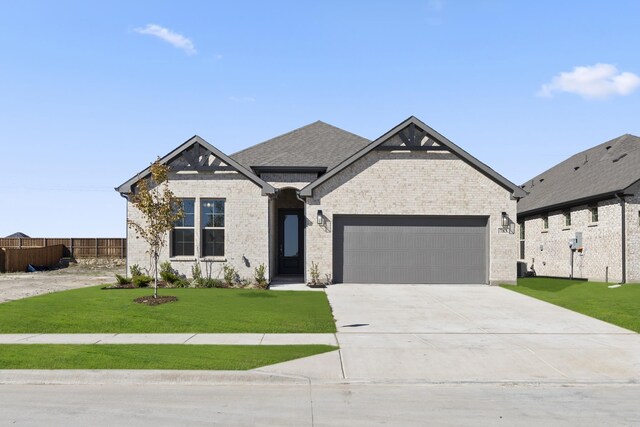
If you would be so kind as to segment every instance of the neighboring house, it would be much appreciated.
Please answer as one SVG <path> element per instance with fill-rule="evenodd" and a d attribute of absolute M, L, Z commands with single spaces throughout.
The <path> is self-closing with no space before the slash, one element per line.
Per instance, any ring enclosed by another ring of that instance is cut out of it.
<path fill-rule="evenodd" d="M 29 236 L 21 232 L 16 232 L 12 234 L 5 237 L 6 238 L 29 238 Z"/>
<path fill-rule="evenodd" d="M 521 187 L 530 194 L 518 202 L 518 214 L 520 245 L 519 258 L 529 265 L 534 264 L 537 275 L 569 277 L 573 268 L 573 277 L 600 281 L 621 282 L 639 282 L 640 276 L 640 138 L 627 134 L 579 153 L 537 176 Z"/>
<path fill-rule="evenodd" d="M 256 266 L 263 264 L 268 268 L 268 276 L 297 275 L 308 280 L 312 262 L 317 264 L 322 280 L 328 274 L 336 282 L 359 283 L 514 283 L 516 279 L 517 240 L 515 225 L 517 199 L 525 194 L 521 188 L 507 180 L 413 116 L 373 141 L 371 141 L 322 122 L 314 123 L 228 156 L 196 135 L 160 160 L 171 167 L 170 188 L 182 200 L 185 216 L 170 234 L 167 249 L 160 257 L 188 277 L 195 262 L 200 262 L 203 271 L 209 270 L 218 276 L 224 262 L 233 265 L 242 277 L 251 277 Z M 127 262 L 131 264 L 150 265 L 146 244 L 129 229 Z M 126 197 L 135 191 L 136 182 L 150 174 L 148 168 L 115 189 Z M 127 205 L 129 219 L 140 219 L 130 200 Z"/>

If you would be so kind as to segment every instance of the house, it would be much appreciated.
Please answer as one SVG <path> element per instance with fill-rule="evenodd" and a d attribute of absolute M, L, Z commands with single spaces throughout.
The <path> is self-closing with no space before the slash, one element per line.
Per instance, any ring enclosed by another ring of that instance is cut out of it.
<path fill-rule="evenodd" d="M 218 275 L 224 263 L 229 263 L 244 277 L 252 277 L 254 268 L 263 263 L 267 267 L 268 277 L 291 275 L 308 280 L 312 264 L 317 265 L 321 278 L 330 277 L 336 282 L 357 283 L 515 283 L 516 277 L 517 243 L 515 232 L 516 201 L 525 194 L 521 188 L 506 179 L 416 118 L 411 117 L 372 141 L 319 121 L 228 156 L 196 135 L 160 159 L 171 167 L 170 186 L 175 195 L 181 198 L 185 215 L 170 234 L 166 251 L 161 254 L 161 261 L 169 260 L 174 268 L 189 277 L 194 263 Z M 149 266 L 150 261 L 144 241 L 129 229 L 127 263 Z M 136 183 L 150 174 L 147 168 L 115 189 L 127 198 L 135 190 Z M 127 201 L 128 219 L 139 219 L 136 208 Z"/>
<path fill-rule="evenodd" d="M 530 194 L 518 202 L 518 216 L 520 244 L 519 258 L 528 264 L 533 264 L 537 275 L 583 278 L 599 281 L 622 282 L 639 282 L 640 276 L 640 138 L 627 134 L 601 144 L 575 155 L 528 181 L 521 187 Z"/>

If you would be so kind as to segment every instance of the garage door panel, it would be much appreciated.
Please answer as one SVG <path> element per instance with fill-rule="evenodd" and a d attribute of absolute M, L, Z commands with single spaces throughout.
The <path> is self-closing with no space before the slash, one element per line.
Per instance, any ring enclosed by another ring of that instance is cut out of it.
<path fill-rule="evenodd" d="M 479 217 L 348 216 L 335 216 L 334 221 L 334 277 L 337 282 L 356 283 L 486 283 L 486 252 L 486 229 L 487 219 Z"/>

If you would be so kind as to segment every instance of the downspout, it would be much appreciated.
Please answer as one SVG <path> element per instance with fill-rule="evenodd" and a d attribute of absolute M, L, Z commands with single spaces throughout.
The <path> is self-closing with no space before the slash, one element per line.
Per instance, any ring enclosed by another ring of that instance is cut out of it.
<path fill-rule="evenodd" d="M 626 220 L 625 203 L 624 194 L 621 195 L 617 194 L 615 196 L 620 200 L 621 212 L 621 219 L 622 223 L 621 230 L 621 241 L 622 271 L 622 279 L 620 283 L 622 284 L 626 283 Z"/>
<path fill-rule="evenodd" d="M 129 243 L 130 245 L 129 236 L 129 222 L 128 224 L 129 219 L 128 215 L 129 203 L 129 193 L 125 193 L 119 192 L 120 195 L 127 200 L 126 207 L 126 228 L 125 232 L 126 246 L 127 248 L 125 256 L 125 277 L 129 277 Z M 118 191 L 118 188 L 115 190 Z"/>

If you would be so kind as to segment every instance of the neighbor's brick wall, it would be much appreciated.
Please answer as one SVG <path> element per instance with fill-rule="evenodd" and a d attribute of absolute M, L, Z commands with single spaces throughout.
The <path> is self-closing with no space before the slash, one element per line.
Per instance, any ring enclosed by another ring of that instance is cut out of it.
<path fill-rule="evenodd" d="M 255 267 L 262 263 L 269 266 L 268 249 L 268 197 L 261 196 L 261 188 L 238 173 L 200 172 L 196 174 L 170 174 L 169 186 L 177 198 L 195 198 L 195 257 L 178 258 L 169 259 L 169 241 L 161 254 L 160 261 L 170 260 L 173 267 L 186 276 L 191 277 L 191 267 L 198 259 L 205 274 L 205 264 L 200 256 L 201 245 L 200 220 L 200 199 L 225 198 L 225 257 L 213 260 L 209 264 L 212 270 L 212 277 L 222 277 L 221 269 L 225 261 L 237 269 L 241 277 L 251 278 Z M 144 240 L 136 238 L 135 230 L 129 229 L 127 262 L 128 266 L 138 263 L 141 267 L 150 269 L 151 263 Z M 135 221 L 140 221 L 140 212 L 128 201 L 128 218 Z M 243 255 L 247 258 L 249 266 L 242 260 Z"/>
<path fill-rule="evenodd" d="M 312 260 L 318 263 L 321 274 L 332 273 L 332 231 L 333 215 L 340 214 L 434 215 L 468 215 L 489 217 L 489 279 L 491 283 L 514 283 L 516 279 L 517 234 L 498 233 L 502 211 L 506 212 L 513 221 L 516 217 L 516 201 L 510 199 L 510 192 L 452 154 L 420 152 L 400 153 L 373 151 L 344 170 L 314 190 L 314 198 L 307 203 L 306 254 L 305 261 L 307 277 Z M 315 215 L 318 209 L 322 209 L 324 215 L 328 220 L 326 226 L 318 226 Z"/>
<path fill-rule="evenodd" d="M 627 246 L 627 282 L 634 283 L 640 283 L 640 192 L 636 192 L 635 196 L 627 198 L 626 209 Z"/>
<path fill-rule="evenodd" d="M 569 277 L 571 268 L 571 252 L 569 248 L 569 240 L 575 237 L 576 232 L 582 232 L 582 242 L 585 250 L 581 256 L 577 251 L 574 255 L 574 278 L 587 278 L 594 281 L 604 281 L 606 276 L 606 268 L 609 268 L 608 278 L 610 282 L 619 282 L 622 278 L 621 249 L 621 210 L 620 203 L 616 198 L 598 203 L 599 220 L 597 224 L 590 223 L 591 215 L 586 204 L 571 208 L 572 226 L 565 227 L 563 211 L 553 211 L 548 214 L 549 224 L 548 230 L 542 230 L 542 216 L 538 215 L 525 219 L 525 259 L 529 268 L 533 262 L 537 274 L 543 276 L 552 276 Z"/>

